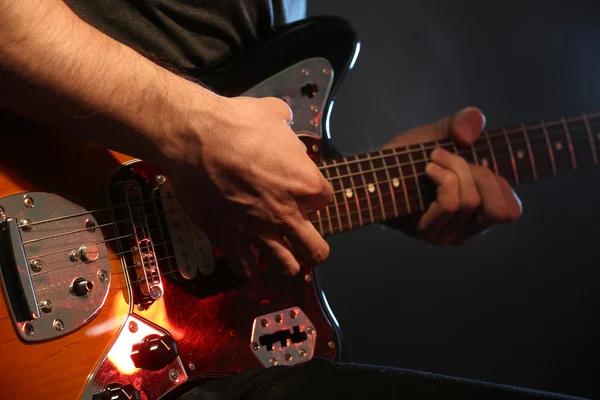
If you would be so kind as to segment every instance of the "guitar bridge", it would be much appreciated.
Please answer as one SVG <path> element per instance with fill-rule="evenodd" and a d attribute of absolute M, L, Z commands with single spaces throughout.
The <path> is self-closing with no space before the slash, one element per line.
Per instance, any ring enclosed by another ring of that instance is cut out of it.
<path fill-rule="evenodd" d="M 125 197 L 131 220 L 132 228 L 137 245 L 132 251 L 132 255 L 134 262 L 133 266 L 138 277 L 139 289 L 143 296 L 142 302 L 140 302 L 139 307 L 143 308 L 148 306 L 163 296 L 163 285 L 154 247 L 149 228 L 140 187 L 136 181 L 132 180 L 127 180 L 124 185 Z"/>

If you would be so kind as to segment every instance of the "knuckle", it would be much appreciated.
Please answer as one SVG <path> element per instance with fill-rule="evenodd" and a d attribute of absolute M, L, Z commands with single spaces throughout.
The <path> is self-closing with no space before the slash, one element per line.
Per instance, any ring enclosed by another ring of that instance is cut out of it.
<path fill-rule="evenodd" d="M 454 173 L 450 172 L 448 173 L 447 173 L 444 179 L 444 184 L 449 185 L 457 186 L 458 184 L 458 176 Z"/>
<path fill-rule="evenodd" d="M 316 264 L 320 264 L 326 261 L 329 256 L 330 252 L 330 250 L 329 246 L 325 241 L 324 243 L 315 248 L 312 253 L 312 257 L 314 261 Z"/>
<path fill-rule="evenodd" d="M 459 208 L 459 203 L 458 198 L 454 197 L 449 197 L 439 202 L 439 203 L 441 210 L 445 213 L 452 214 L 457 212 Z"/>
<path fill-rule="evenodd" d="M 476 209 L 480 206 L 482 202 L 482 197 L 478 194 L 473 194 L 465 199 L 462 204 L 462 209 L 467 211 L 471 211 Z"/>

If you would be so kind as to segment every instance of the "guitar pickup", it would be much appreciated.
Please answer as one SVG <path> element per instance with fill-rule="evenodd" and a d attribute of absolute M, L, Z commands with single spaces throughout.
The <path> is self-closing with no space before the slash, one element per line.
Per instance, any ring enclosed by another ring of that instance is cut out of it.
<path fill-rule="evenodd" d="M 293 307 L 273 313 L 260 316 L 254 319 L 250 346 L 254 355 L 256 356 L 263 366 L 268 367 L 279 365 L 296 365 L 310 360 L 313 356 L 317 333 L 312 323 L 299 307 Z"/>

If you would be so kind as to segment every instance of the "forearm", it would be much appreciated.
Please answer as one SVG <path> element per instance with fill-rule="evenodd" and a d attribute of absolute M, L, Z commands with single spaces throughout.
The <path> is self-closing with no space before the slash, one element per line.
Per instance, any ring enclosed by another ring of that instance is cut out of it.
<path fill-rule="evenodd" d="M 191 101 L 185 94 L 193 85 L 194 101 L 198 102 L 198 92 L 203 94 L 199 97 L 207 103 L 203 105 L 208 113 L 216 96 L 158 66 L 131 49 L 106 36 L 80 19 L 60 0 L 18 1 L 0 0 L 0 107 L 11 112 L 57 128 L 64 132 L 77 135 L 86 140 L 138 157 L 154 157 L 158 146 L 165 141 L 163 136 L 179 129 L 185 122 L 185 102 Z"/>

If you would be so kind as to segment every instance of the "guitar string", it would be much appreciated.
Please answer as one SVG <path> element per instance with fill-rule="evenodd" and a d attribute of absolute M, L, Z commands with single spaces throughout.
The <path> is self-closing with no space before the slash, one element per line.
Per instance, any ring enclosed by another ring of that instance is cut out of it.
<path fill-rule="evenodd" d="M 384 191 L 383 196 L 393 196 L 393 202 L 383 204 L 383 198 L 380 190 L 370 192 L 369 199 L 374 197 L 370 195 L 376 194 L 375 202 L 377 203 L 377 197 L 381 198 L 381 202 L 383 207 L 383 213 L 386 213 L 385 209 L 389 206 L 394 207 L 394 204 L 399 205 L 403 202 L 405 207 L 409 206 L 412 200 L 422 200 L 419 195 L 415 196 L 409 195 L 402 197 L 403 191 L 406 187 L 407 192 L 418 187 L 420 189 L 426 189 L 432 185 L 424 184 L 418 184 L 415 186 L 406 186 L 406 180 L 409 179 L 416 178 L 427 175 L 425 173 L 420 173 L 416 175 L 407 175 L 403 177 L 404 183 L 401 188 L 399 185 L 396 189 L 391 190 L 386 194 Z M 332 214 L 339 219 L 343 217 L 352 217 L 353 214 L 360 214 L 360 219 L 362 219 L 362 213 L 367 212 L 372 213 L 374 207 L 369 207 L 365 209 L 362 209 L 348 213 L 344 213 L 336 210 L 335 214 L 331 212 L 336 209 L 332 207 L 329 213 L 331 218 L 331 213 Z M 339 178 L 342 189 L 333 192 L 335 197 L 339 194 L 347 194 L 347 190 L 357 191 L 358 189 L 369 188 L 371 184 L 355 186 L 352 189 L 348 188 L 343 188 L 344 185 Z M 72 246 L 71 248 L 58 250 L 34 257 L 29 257 L 28 260 L 35 258 L 40 258 L 54 254 L 73 251 Z M 383 184 L 390 184 L 393 188 L 393 179 L 398 179 L 397 177 L 390 180 L 386 179 L 380 181 L 376 179 L 376 183 L 379 187 Z M 99 244 L 114 240 L 133 236 L 133 234 L 129 235 L 110 239 L 108 239 L 103 242 L 88 243 L 87 245 L 92 244 Z M 317 220 L 310 220 L 310 222 L 314 224 L 319 223 L 321 227 L 323 219 L 317 212 Z M 511 152 L 504 154 L 501 153 L 496 155 L 496 159 L 501 159 L 505 157 L 512 157 Z M 348 199 L 343 196 L 343 202 L 340 200 L 342 204 L 342 209 L 346 204 L 346 208 L 355 208 L 346 203 L 348 203 Z M 164 215 L 167 213 L 165 212 L 158 212 L 145 215 L 148 217 Z M 103 224 L 102 226 L 113 225 L 120 223 L 132 221 L 133 220 L 125 220 L 114 223 Z M 415 164 L 427 162 L 427 160 L 423 159 L 409 164 L 417 165 Z M 378 170 L 382 170 L 399 167 L 397 166 L 394 166 L 386 168 L 381 168 Z M 399 195 L 400 199 L 395 201 L 395 195 Z M 68 235 L 69 232 L 60 235 Z M 315 209 L 310 211 L 316 213 Z M 44 238 L 39 238 L 38 240 L 43 240 Z M 327 209 L 322 212 L 325 213 Z M 50 238 L 52 237 L 45 237 Z"/>
<path fill-rule="evenodd" d="M 74 214 L 33 222 L 27 225 L 32 226 L 80 216 L 113 210 L 117 208 L 127 206 L 125 204 L 102 208 Z M 402 156 L 403 155 L 416 153 L 425 150 L 432 150 L 439 146 L 432 146 L 428 145 L 418 149 L 408 149 L 409 146 L 400 147 L 395 149 L 396 150 L 396 155 Z M 581 118 L 577 121 L 585 121 L 586 117 L 590 122 L 590 127 L 595 127 L 600 125 L 600 120 L 595 123 L 590 119 L 600 117 L 600 113 L 595 113 L 582 117 L 573 117 L 565 120 L 568 122 L 572 121 L 576 118 Z M 484 141 L 482 137 L 476 140 L 474 144 L 463 149 L 466 151 L 472 151 L 471 148 L 476 151 L 490 148 L 484 144 L 484 147 L 478 149 L 473 146 L 477 143 Z M 490 138 L 505 136 L 505 132 L 488 132 L 487 135 Z M 543 122 L 545 128 L 550 128 L 559 125 L 559 122 L 555 121 Z M 542 124 L 538 125 L 532 125 L 527 129 L 542 129 Z M 562 134 L 566 133 L 562 131 L 552 133 L 548 132 L 549 136 Z M 320 166 L 319 169 L 332 167 L 331 165 L 327 165 L 323 162 L 324 165 Z M 522 132 L 516 127 L 511 133 L 517 133 Z M 139 202 L 144 203 L 150 201 L 155 201 L 155 199 L 147 199 Z M 356 160 L 352 162 L 361 162 L 368 161 L 368 159 L 361 160 Z M 582 129 L 586 131 L 587 127 L 574 127 L 577 129 Z M 397 151 L 397 150 L 402 149 L 401 151 Z M 342 165 L 341 162 L 338 166 Z"/>
<path fill-rule="evenodd" d="M 401 205 L 408 206 L 412 200 L 419 200 L 419 196 L 409 196 L 403 197 L 404 187 L 397 187 L 395 189 L 378 193 L 369 193 L 369 197 L 372 198 L 374 194 L 376 198 L 381 198 L 381 203 L 383 204 L 382 217 L 388 207 L 396 205 Z M 348 200 L 344 199 L 341 210 L 332 206 L 329 212 L 329 220 L 346 218 L 352 217 L 356 214 L 362 215 L 367 212 L 372 213 L 373 207 L 360 208 L 351 207 L 349 202 L 347 208 L 349 212 L 344 212 L 344 205 Z M 42 258 L 46 256 L 61 253 L 68 253 L 74 250 L 72 247 L 34 256 L 28 258 L 28 260 Z M 105 240 L 100 242 L 90 243 L 88 244 L 100 244 L 115 240 L 123 239 L 133 237 L 135 234 L 128 234 Z M 423 185 L 405 186 L 408 192 L 417 188 L 426 189 L 432 185 L 425 184 Z M 147 217 L 156 217 L 167 214 L 167 212 L 161 212 L 157 213 L 147 214 Z M 311 223 L 316 225 L 318 222 L 321 226 L 324 217 L 318 218 L 316 220 L 310 219 Z M 416 178 L 426 175 L 422 173 L 416 175 L 404 176 L 405 181 L 409 178 Z M 501 159 L 507 157 L 511 157 L 509 153 L 497 154 L 497 159 Z M 147 231 L 148 234 L 158 231 L 164 231 L 164 226 Z M 352 223 L 348 224 L 342 223 L 342 230 L 354 227 Z M 171 241 L 154 243 L 155 247 L 173 242 Z M 392 183 L 392 181 L 387 179 L 379 182 L 379 185 Z M 53 268 L 52 271 L 73 266 L 75 265 L 70 264 L 66 266 Z M 131 250 L 115 253 L 116 256 L 131 252 Z M 335 225 L 336 229 L 340 225 L 338 219 L 338 223 L 332 222 L 331 225 Z M 50 272 L 46 271 L 31 275 L 34 276 Z M 387 196 L 391 196 L 391 201 L 384 200 Z M 371 218 L 371 223 L 376 223 L 375 218 Z M 368 186 L 363 185 L 356 188 L 367 188 Z M 337 194 L 344 193 L 344 191 L 337 191 Z M 331 233 L 335 233 L 333 229 L 329 229 Z M 395 200 L 398 194 L 399 200 Z M 316 213 L 315 209 L 310 212 Z M 394 215 L 395 218 L 401 215 Z M 408 198 L 408 204 L 405 203 Z M 322 214 L 326 213 L 325 209 Z M 128 220 L 123 221 L 128 223 Z"/>
<path fill-rule="evenodd" d="M 332 207 L 332 211 L 338 211 L 340 220 L 343 217 L 345 219 L 355 214 L 362 214 L 366 211 L 371 211 L 371 207 L 357 209 L 348 213 L 340 212 Z M 342 231 L 347 229 L 351 229 L 356 225 L 362 226 L 377 222 L 374 216 L 369 223 L 355 224 L 343 222 L 341 226 Z M 118 256 L 138 250 L 136 249 L 114 253 L 112 256 Z M 341 225 L 338 223 L 332 223 L 331 234 L 337 233 L 334 231 Z M 169 256 L 156 259 L 156 262 L 162 261 L 176 257 L 176 255 Z M 165 246 L 173 241 L 165 241 L 163 242 L 155 243 L 154 246 Z M 55 271 L 55 270 L 70 267 L 75 267 L 75 265 L 69 265 L 64 267 L 54 268 L 49 271 L 45 271 L 44 273 Z M 135 265 L 133 265 L 124 267 L 125 271 L 129 271 L 130 269 L 140 267 Z M 397 201 L 387 202 L 384 203 L 384 211 L 387 206 L 393 205 Z M 169 274 L 178 272 L 178 270 L 162 273 L 159 275 L 164 276 Z M 511 155 L 507 153 L 505 154 L 499 154 L 498 158 L 508 157 Z M 383 197 L 390 196 L 395 197 L 390 190 L 390 193 L 383 193 Z M 142 278 L 129 283 L 138 283 L 144 281 L 144 276 Z M 148 233 L 157 231 L 158 230 L 165 230 L 161 227 L 150 231 Z M 38 289 L 36 292 L 48 289 L 48 287 Z M 132 235 L 119 237 L 119 239 L 134 236 Z M 414 196 L 408 199 L 412 200 L 418 198 L 418 196 Z M 330 219 L 339 216 L 337 215 L 332 215 Z M 311 221 L 314 225 L 319 220 Z M 43 273 L 32 274 L 34 277 Z M 381 213 L 382 219 L 383 217 L 383 213 Z M 55 286 L 54 284 L 49 287 Z M 425 187 L 426 185 L 420 186 Z M 106 256 L 110 258 L 111 256 Z"/>
<path fill-rule="evenodd" d="M 382 158 L 385 165 L 379 168 L 373 168 L 358 172 L 344 175 L 339 175 L 329 178 L 329 181 L 333 183 L 336 180 L 341 181 L 345 178 L 360 176 L 361 177 L 369 173 L 373 173 L 381 171 L 387 171 L 391 172 L 394 169 L 414 165 L 421 162 L 429 162 L 429 157 L 425 154 L 423 149 L 413 150 L 413 153 L 421 153 L 427 157 L 413 161 L 403 162 L 405 163 L 387 165 L 385 158 L 395 158 L 395 154 L 391 154 L 380 157 L 374 157 L 367 159 L 360 160 L 360 162 L 367 162 L 378 158 Z M 65 232 L 59 234 L 33 239 L 22 243 L 26 244 L 56 237 L 68 235 L 88 230 L 86 227 L 75 231 Z M 490 145 L 480 148 L 465 148 L 458 150 L 455 154 L 460 156 L 464 155 L 471 156 L 473 151 L 476 152 L 483 150 L 489 150 Z M 169 196 L 137 201 L 128 204 L 139 204 L 151 201 L 155 201 L 160 199 L 169 198 Z M 101 227 L 132 221 L 130 219 L 121 221 L 102 224 Z M 522 138 L 523 139 L 511 141 L 511 145 L 517 145 L 526 142 L 528 139 Z M 329 168 L 342 168 L 348 164 L 340 163 L 333 166 L 329 166 Z M 530 136 L 528 140 L 533 140 L 546 137 L 544 135 Z M 128 205 L 122 204 L 113 207 L 113 209 L 120 208 Z M 507 147 L 506 142 L 501 146 L 496 146 L 496 149 Z M 355 186 L 355 188 L 362 188 L 371 184 L 360 186 Z M 453 146 L 451 143 L 440 146 Z M 412 178 L 413 176 L 408 175 L 404 178 Z M 553 134 L 559 134 L 564 132 L 556 132 Z M 332 194 L 340 193 L 340 191 L 334 192 Z M 342 189 L 343 193 L 348 189 Z M 38 224 L 43 222 L 39 220 Z M 33 223 L 27 225 L 35 225 Z M 375 182 L 379 184 L 382 182 Z M 92 211 L 86 214 L 94 212 Z"/>
<path fill-rule="evenodd" d="M 470 147 L 474 146 L 479 143 L 487 147 L 487 139 L 503 138 L 514 134 L 525 135 L 525 131 L 541 129 L 550 129 L 558 126 L 564 128 L 561 121 L 553 121 L 548 123 L 544 122 L 543 124 L 526 126 L 525 128 L 521 127 L 491 132 L 482 132 L 482 136 L 475 140 L 472 145 L 466 147 L 470 152 Z M 375 160 L 394 155 L 394 149 L 386 149 L 381 151 L 387 151 L 392 152 L 386 155 L 380 155 L 372 157 L 367 156 L 367 158 L 361 159 L 348 160 L 336 164 L 339 166 L 349 164 L 354 164 L 370 160 Z M 420 152 L 423 150 L 430 150 L 435 149 L 438 145 L 432 145 L 422 146 L 419 142 L 399 148 L 407 148 L 413 146 L 421 146 L 416 149 L 409 149 L 404 153 L 396 153 L 399 155 L 404 155 L 413 152 Z M 444 145 L 454 145 L 447 138 L 438 140 L 430 141 L 423 143 L 440 142 L 445 142 Z M 569 127 L 568 131 L 581 130 L 587 130 L 585 124 L 582 126 Z M 335 167 L 335 165 L 327 164 L 330 160 L 324 160 L 323 165 L 320 169 Z M 595 123 L 591 122 L 589 127 L 600 125 L 600 122 Z M 580 116 L 578 122 L 585 123 L 585 119 Z M 563 129 L 555 134 L 567 134 Z M 600 117 L 600 113 L 596 113 L 592 118 Z M 347 156 L 347 158 L 360 156 L 360 155 Z M 573 122 L 566 118 L 565 122 Z M 527 136 L 532 137 L 528 132 Z M 373 153 L 381 152 L 376 150 Z M 585 117 L 589 120 L 590 116 Z M 370 155 L 371 152 L 365 153 Z M 364 156 L 365 154 L 360 154 Z"/>

